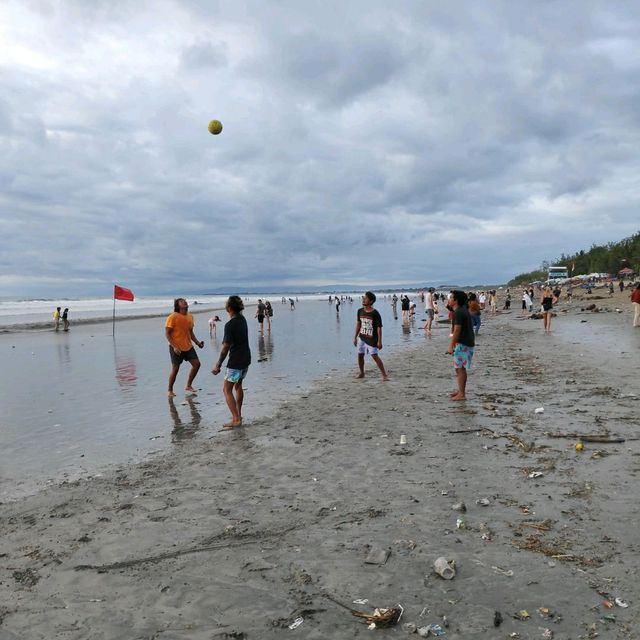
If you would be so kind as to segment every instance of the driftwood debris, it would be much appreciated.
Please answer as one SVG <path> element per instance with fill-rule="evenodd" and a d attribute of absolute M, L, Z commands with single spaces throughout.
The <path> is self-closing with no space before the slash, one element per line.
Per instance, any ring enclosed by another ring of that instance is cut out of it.
<path fill-rule="evenodd" d="M 384 628 L 396 625 L 402 616 L 403 608 L 400 604 L 394 607 L 382 608 L 375 608 L 374 612 L 370 614 L 356 610 L 341 602 L 329 594 L 325 593 L 323 595 L 328 599 L 343 608 L 351 612 L 353 616 L 360 618 L 367 624 L 375 627 Z"/>
<path fill-rule="evenodd" d="M 447 432 L 450 434 L 468 434 L 481 432 L 486 431 L 492 433 L 496 432 L 486 427 L 481 428 L 477 428 L 457 430 L 451 430 Z"/>
<path fill-rule="evenodd" d="M 545 436 L 552 438 L 560 438 L 577 439 L 584 442 L 601 443 L 624 443 L 627 439 L 619 437 L 613 437 L 607 434 L 592 434 L 570 433 L 546 433 Z"/>

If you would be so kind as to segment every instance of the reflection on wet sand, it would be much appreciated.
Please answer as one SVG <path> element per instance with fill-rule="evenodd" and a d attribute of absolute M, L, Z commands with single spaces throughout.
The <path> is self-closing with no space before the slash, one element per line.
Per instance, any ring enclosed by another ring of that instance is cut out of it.
<path fill-rule="evenodd" d="M 258 362 L 262 362 L 270 360 L 272 356 L 273 352 L 273 341 L 272 336 L 269 332 L 266 336 L 262 335 L 258 336 Z"/>
<path fill-rule="evenodd" d="M 198 402 L 195 397 L 189 397 L 186 398 L 182 405 L 188 405 L 190 413 L 190 421 L 183 421 L 175 404 L 174 398 L 168 397 L 169 412 L 173 422 L 173 429 L 171 433 L 171 439 L 174 444 L 183 440 L 192 438 L 200 427 L 202 417 L 197 406 Z"/>
<path fill-rule="evenodd" d="M 70 364 L 71 360 L 70 353 L 70 346 L 68 340 L 63 343 L 58 343 L 57 346 L 58 359 L 60 364 Z"/>
<path fill-rule="evenodd" d="M 122 390 L 127 390 L 136 386 L 138 378 L 135 358 L 132 352 L 125 354 L 119 354 L 114 341 L 114 355 L 116 379 L 119 385 Z"/>

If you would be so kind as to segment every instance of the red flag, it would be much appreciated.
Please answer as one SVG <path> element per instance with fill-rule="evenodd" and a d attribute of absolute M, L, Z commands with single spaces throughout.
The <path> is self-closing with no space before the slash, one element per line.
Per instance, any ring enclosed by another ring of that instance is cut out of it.
<path fill-rule="evenodd" d="M 134 301 L 134 295 L 132 291 L 126 288 L 118 286 L 119 285 L 114 285 L 114 300 Z"/>

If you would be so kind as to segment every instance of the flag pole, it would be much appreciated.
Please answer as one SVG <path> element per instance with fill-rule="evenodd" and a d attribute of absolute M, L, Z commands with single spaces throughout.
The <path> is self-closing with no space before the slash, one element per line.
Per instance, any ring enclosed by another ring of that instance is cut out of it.
<path fill-rule="evenodd" d="M 112 336 L 115 337 L 115 306 L 116 302 L 115 293 L 115 287 L 114 285 L 113 300 L 113 310 L 112 331 Z"/>

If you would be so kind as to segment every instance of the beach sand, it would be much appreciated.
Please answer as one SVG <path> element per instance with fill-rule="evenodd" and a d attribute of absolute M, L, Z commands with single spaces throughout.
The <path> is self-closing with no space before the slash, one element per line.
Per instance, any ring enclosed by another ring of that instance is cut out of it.
<path fill-rule="evenodd" d="M 195 440 L 140 465 L 116 467 L 101 477 L 64 484 L 0 507 L 0 639 L 99 639 L 326 638 L 405 637 L 404 623 L 423 626 L 447 620 L 446 638 L 541 638 L 547 628 L 558 638 L 639 638 L 637 498 L 640 463 L 637 360 L 640 336 L 632 333 L 628 300 L 623 313 L 581 313 L 578 301 L 553 321 L 554 334 L 544 336 L 541 321 L 518 319 L 519 309 L 484 320 L 466 402 L 452 403 L 447 395 L 455 386 L 447 345 L 447 328 L 438 326 L 432 338 L 385 359 L 392 381 L 383 384 L 370 361 L 363 381 L 344 374 L 317 384 L 308 394 L 282 406 L 274 416 L 205 440 Z M 404 615 L 395 629 L 373 631 L 332 599 L 360 611 L 402 604 Z M 584 452 L 575 451 L 576 438 L 551 438 L 548 432 L 619 435 L 625 443 L 584 443 Z M 448 582 L 433 574 L 433 561 L 441 555 L 456 561 L 457 576 Z M 391 551 L 384 565 L 364 562 L 370 552 Z M 602 606 L 618 597 L 630 603 L 629 608 Z M 495 629 L 493 612 L 500 611 L 505 621 Z M 300 616 L 304 621 L 295 630 L 287 628 Z M 463 500 L 466 514 L 451 508 Z M 457 517 L 464 517 L 466 528 L 457 529 Z M 531 619 L 513 618 L 524 609 Z"/>

